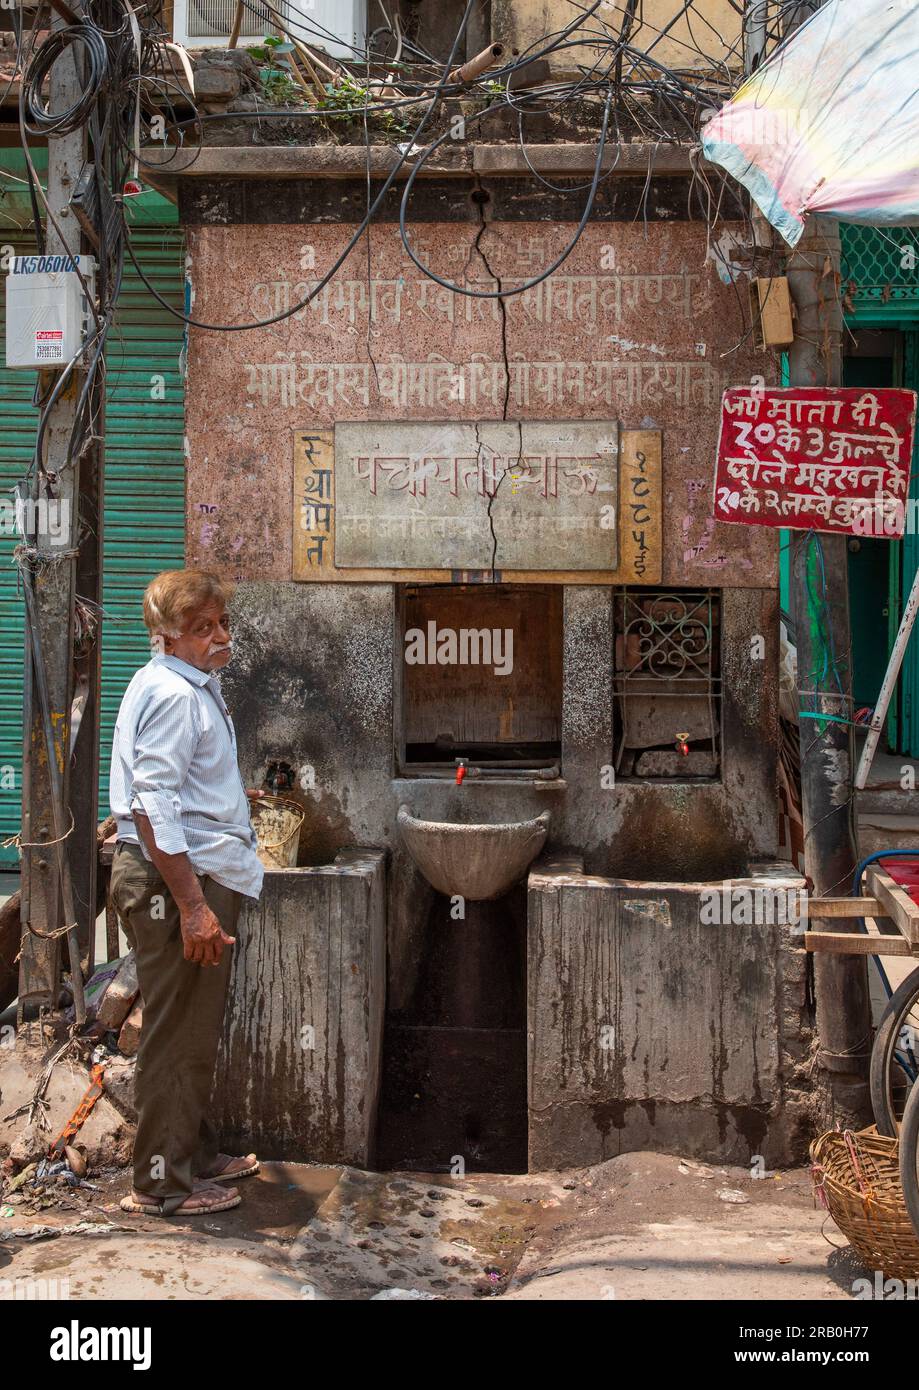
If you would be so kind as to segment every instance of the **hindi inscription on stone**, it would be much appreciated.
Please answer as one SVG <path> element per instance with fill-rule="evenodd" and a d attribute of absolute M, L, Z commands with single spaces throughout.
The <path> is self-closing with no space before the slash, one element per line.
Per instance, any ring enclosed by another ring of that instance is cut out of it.
<path fill-rule="evenodd" d="M 345 422 L 335 427 L 334 478 L 335 506 L 335 566 L 342 568 L 565 571 L 615 570 L 618 564 L 619 432 L 617 421 L 494 422 L 388 422 Z"/>

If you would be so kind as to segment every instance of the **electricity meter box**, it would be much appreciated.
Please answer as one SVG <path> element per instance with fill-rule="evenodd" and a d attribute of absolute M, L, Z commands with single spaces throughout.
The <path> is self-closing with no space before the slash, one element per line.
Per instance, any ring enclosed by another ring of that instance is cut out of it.
<path fill-rule="evenodd" d="M 6 280 L 6 367 L 12 369 L 53 369 L 63 367 L 79 354 L 86 341 L 92 317 L 81 276 L 92 296 L 95 292 L 95 261 L 91 256 L 45 255 L 14 256 Z"/>

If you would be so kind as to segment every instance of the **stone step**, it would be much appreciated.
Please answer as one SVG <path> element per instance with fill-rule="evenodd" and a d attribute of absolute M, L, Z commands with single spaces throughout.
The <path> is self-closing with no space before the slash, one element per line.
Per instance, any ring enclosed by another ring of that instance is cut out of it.
<path fill-rule="evenodd" d="M 859 853 L 862 858 L 885 849 L 916 849 L 919 853 L 919 812 L 897 815 L 871 811 L 863 811 L 859 808 L 857 823 Z"/>
<path fill-rule="evenodd" d="M 904 815 L 919 819 L 919 789 L 911 791 L 905 790 L 899 786 L 882 785 L 869 787 L 856 793 L 856 806 L 859 814 L 878 814 L 896 816 Z"/>

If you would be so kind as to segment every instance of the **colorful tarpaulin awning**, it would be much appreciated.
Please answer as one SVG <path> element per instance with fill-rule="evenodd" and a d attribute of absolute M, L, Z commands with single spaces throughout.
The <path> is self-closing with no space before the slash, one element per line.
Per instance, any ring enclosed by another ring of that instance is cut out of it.
<path fill-rule="evenodd" d="M 799 241 L 807 214 L 822 213 L 874 225 L 919 225 L 919 0 L 828 0 L 743 86 L 702 131 L 702 147 L 707 159 L 723 167 L 748 190 L 758 207 L 791 246 Z"/>

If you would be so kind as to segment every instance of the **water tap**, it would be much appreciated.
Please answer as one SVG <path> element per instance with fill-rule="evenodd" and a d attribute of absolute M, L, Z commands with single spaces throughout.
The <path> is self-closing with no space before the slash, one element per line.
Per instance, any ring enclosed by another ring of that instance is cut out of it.
<path fill-rule="evenodd" d="M 292 789 L 294 785 L 294 771 L 290 764 L 282 760 L 270 760 L 263 785 L 268 790 L 275 795 Z"/>
<path fill-rule="evenodd" d="M 689 739 L 689 733 L 688 732 L 677 732 L 675 738 L 677 751 L 683 756 L 687 756 L 689 751 L 688 741 Z"/>
<path fill-rule="evenodd" d="M 454 759 L 456 770 L 455 782 L 457 786 L 460 786 L 465 778 L 479 778 L 482 774 L 482 769 L 477 766 L 470 766 L 468 758 L 463 757 Z"/>

